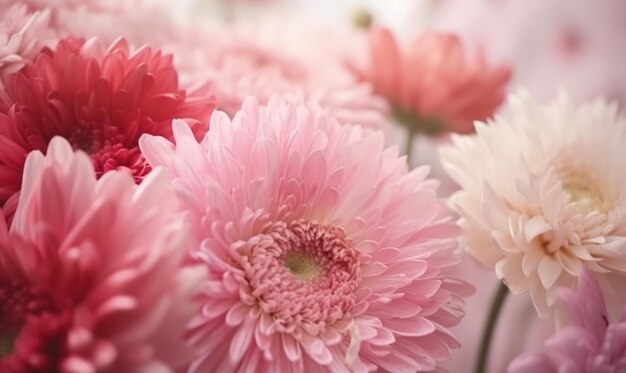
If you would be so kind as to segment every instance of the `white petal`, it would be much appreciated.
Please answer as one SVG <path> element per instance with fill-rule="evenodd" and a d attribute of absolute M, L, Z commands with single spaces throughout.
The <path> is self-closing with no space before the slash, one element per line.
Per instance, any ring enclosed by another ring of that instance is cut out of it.
<path fill-rule="evenodd" d="M 552 287 L 560 275 L 563 269 L 560 263 L 555 259 L 551 256 L 545 255 L 539 263 L 538 268 L 538 275 L 544 288 L 548 289 Z"/>

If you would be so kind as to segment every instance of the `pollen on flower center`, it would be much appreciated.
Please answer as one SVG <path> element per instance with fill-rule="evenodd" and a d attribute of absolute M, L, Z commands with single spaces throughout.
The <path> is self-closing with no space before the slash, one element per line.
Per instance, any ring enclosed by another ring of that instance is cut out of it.
<path fill-rule="evenodd" d="M 251 289 L 251 294 L 263 311 L 273 317 L 279 328 L 291 328 L 306 324 L 309 329 L 321 328 L 349 314 L 356 302 L 355 294 L 360 278 L 358 255 L 341 229 L 325 226 L 314 222 L 298 220 L 290 223 L 276 222 L 269 225 L 262 234 L 253 237 L 241 246 L 242 261 L 241 265 Z"/>
<path fill-rule="evenodd" d="M 567 200 L 575 204 L 583 212 L 588 213 L 596 211 L 599 212 L 606 212 L 607 208 L 606 202 L 602 194 L 588 179 L 581 177 L 570 177 L 564 177 L 562 184 L 564 193 Z"/>
<path fill-rule="evenodd" d="M 294 251 L 285 255 L 284 264 L 290 271 L 294 276 L 302 280 L 311 280 L 315 278 L 323 272 L 323 269 L 319 266 L 317 264 L 314 259 L 300 253 Z"/>

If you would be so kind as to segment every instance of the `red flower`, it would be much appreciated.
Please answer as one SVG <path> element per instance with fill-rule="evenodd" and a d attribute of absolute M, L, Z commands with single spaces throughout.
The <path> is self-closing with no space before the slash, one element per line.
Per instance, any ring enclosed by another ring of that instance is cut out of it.
<path fill-rule="evenodd" d="M 4 91 L 0 93 L 0 202 L 9 215 L 14 210 L 21 184 L 22 171 L 26 155 L 32 150 L 45 151 L 50 140 L 55 136 L 63 136 L 75 147 L 89 153 L 99 178 L 106 171 L 122 168 L 130 169 L 137 182 L 150 170 L 139 151 L 137 141 L 141 134 L 146 133 L 172 138 L 171 123 L 173 118 L 184 118 L 192 123 L 195 134 L 199 137 L 208 129 L 208 120 L 214 105 L 203 91 L 189 92 L 179 89 L 177 73 L 172 64 L 172 57 L 145 46 L 131 53 L 127 42 L 122 38 L 104 51 L 94 39 L 87 42 L 65 38 L 54 51 L 46 49 L 34 61 L 8 78 Z"/>

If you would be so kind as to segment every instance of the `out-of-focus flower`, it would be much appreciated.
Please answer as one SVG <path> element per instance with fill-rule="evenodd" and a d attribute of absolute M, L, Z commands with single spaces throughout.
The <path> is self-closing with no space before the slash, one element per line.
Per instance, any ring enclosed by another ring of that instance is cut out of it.
<path fill-rule="evenodd" d="M 172 57 L 146 47 L 131 53 L 126 42 L 122 38 L 104 51 L 94 39 L 86 43 L 71 39 L 61 41 L 54 51 L 45 50 L 35 60 L 7 79 L 5 90 L 0 93 L 0 202 L 8 213 L 14 210 L 22 177 L 22 170 L 26 154 L 32 150 L 45 151 L 48 143 L 54 136 L 61 136 L 69 140 L 74 148 L 83 150 L 90 155 L 98 175 L 121 167 L 129 169 L 139 181 L 149 170 L 137 146 L 138 137 L 143 133 L 150 133 L 171 138 L 171 122 L 173 118 L 187 118 L 200 138 L 206 130 L 213 103 L 203 92 L 188 93 L 178 87 L 176 71 L 172 65 Z"/>
<path fill-rule="evenodd" d="M 4 87 L 4 81 L 8 75 L 17 71 L 23 67 L 26 60 L 32 60 L 47 44 L 55 39 L 55 32 L 49 27 L 50 15 L 49 10 L 37 11 L 33 13 L 29 13 L 27 6 L 24 4 L 17 3 L 0 8 L 0 89 Z"/>
<path fill-rule="evenodd" d="M 20 6 L 23 10 L 27 10 L 30 14 L 43 13 L 47 15 L 46 22 L 55 32 L 55 38 L 48 43 L 48 47 L 53 47 L 58 40 L 66 37 L 83 38 L 88 39 L 96 36 L 104 44 L 110 44 L 122 37 L 128 41 L 133 47 L 139 47 L 147 44 L 159 47 L 178 38 L 178 28 L 182 26 L 176 22 L 172 14 L 172 7 L 149 0 L 136 0 L 132 1 L 114 0 L 22 0 Z M 0 0 L 0 12 L 11 6 L 12 0 Z M 110 26 L 115 23 L 115 27 Z"/>
<path fill-rule="evenodd" d="M 462 246 L 484 265 L 495 270 L 498 277 L 504 280 L 513 293 L 518 294 L 529 290 L 535 307 L 542 317 L 548 317 L 555 300 L 555 288 L 574 286 L 582 269 L 586 267 L 592 271 L 602 286 L 612 315 L 620 312 L 624 302 L 623 286 L 626 261 L 623 251 L 626 244 L 626 197 L 623 187 L 626 183 L 626 163 L 623 156 L 623 145 L 626 141 L 626 120 L 618 114 L 617 107 L 600 100 L 575 108 L 564 94 L 551 105 L 540 106 L 524 93 L 511 98 L 511 118 L 497 118 L 488 126 L 479 122 L 476 136 L 453 136 L 454 146 L 444 147 L 441 154 L 444 167 L 462 189 L 451 197 L 451 203 L 462 216 L 459 223 L 463 230 Z"/>
<path fill-rule="evenodd" d="M 468 133 L 473 131 L 473 121 L 486 119 L 491 116 L 500 104 L 505 94 L 505 86 L 510 76 L 510 69 L 504 66 L 494 67 L 488 66 L 482 54 L 478 52 L 472 56 L 467 55 L 459 39 L 455 35 L 428 31 L 423 32 L 405 51 L 399 46 L 391 32 L 385 28 L 376 27 L 369 30 L 369 60 L 364 64 L 356 62 L 354 68 L 357 74 L 363 79 L 372 83 L 377 93 L 385 97 L 393 107 L 393 112 L 397 121 L 408 127 L 411 133 L 423 133 L 431 135 L 447 132 Z"/>
<path fill-rule="evenodd" d="M 342 126 L 315 107 L 273 99 L 263 108 L 253 99 L 247 100 L 232 121 L 221 111 L 212 117 L 211 130 L 199 145 L 184 122 L 174 122 L 175 143 L 145 134 L 140 140 L 141 151 L 153 166 L 165 165 L 178 191 L 182 209 L 200 246 L 193 256 L 209 268 L 209 279 L 204 288 L 204 310 L 193 323 L 189 341 L 202 352 L 191 368 L 195 372 L 262 370 L 266 371 L 365 371 L 375 369 L 398 372 L 434 369 L 458 344 L 448 328 L 458 323 L 463 314 L 462 296 L 472 290 L 470 286 L 447 275 L 450 267 L 459 261 L 455 253 L 457 232 L 445 207 L 436 196 L 437 181 L 426 179 L 427 167 L 408 172 L 404 158 L 398 158 L 396 148 L 383 150 L 383 133 L 354 126 Z"/>
<path fill-rule="evenodd" d="M 278 21 L 274 24 L 255 23 L 256 27 L 243 27 L 223 28 L 201 31 L 191 28 L 186 31 L 194 35 L 178 37 L 184 42 L 175 42 L 167 48 L 180 57 L 177 63 L 183 85 L 191 86 L 198 82 L 207 82 L 216 98 L 218 108 L 232 116 L 238 111 L 246 98 L 252 96 L 265 105 L 274 93 L 290 98 L 301 93 L 307 102 L 318 104 L 343 124 L 357 124 L 372 128 L 383 128 L 387 125 L 386 115 L 388 107 L 383 99 L 374 95 L 370 84 L 357 82 L 333 51 L 319 44 L 321 39 L 333 37 L 320 30 Z"/>
<path fill-rule="evenodd" d="M 150 0 L 137 0 L 131 1 L 115 0 L 102 3 L 98 8 L 95 4 L 80 4 L 72 7 L 68 6 L 55 8 L 52 13 L 54 26 L 64 36 L 78 37 L 87 39 L 95 37 L 107 44 L 113 43 L 122 36 L 134 47 L 140 47 L 146 44 L 161 48 L 165 44 L 171 42 L 179 42 L 177 27 L 183 27 L 176 23 L 165 5 L 150 4 Z M 115 23 L 115 27 L 110 26 Z"/>
<path fill-rule="evenodd" d="M 570 289 L 561 289 L 558 295 L 562 300 L 568 311 L 571 324 L 560 330 L 545 343 L 545 347 L 541 350 L 522 355 L 514 360 L 507 370 L 511 373 L 536 372 L 555 373 L 561 372 L 584 373 L 619 372 L 626 371 L 626 312 L 623 312 L 621 318 L 616 323 L 610 323 L 606 307 L 601 290 L 593 277 L 587 270 L 583 270 L 580 275 L 579 285 L 576 292 Z"/>
<path fill-rule="evenodd" d="M 555 0 L 548 2 L 541 0 L 513 1 L 470 0 L 466 1 L 442 1 L 432 2 L 431 21 L 434 27 L 459 34 L 468 45 L 479 46 L 492 61 L 506 61 L 512 65 L 514 75 L 509 87 L 515 89 L 522 87 L 530 91 L 532 95 L 542 102 L 555 96 L 559 89 L 566 88 L 575 102 L 582 102 L 601 96 L 620 101 L 622 105 L 626 104 L 626 76 L 623 72 L 623 62 L 626 58 L 626 50 L 623 46 L 622 37 L 626 32 L 626 2 L 619 0 L 602 0 L 591 2 L 584 0 Z M 408 18 L 416 17 L 413 13 Z"/>
<path fill-rule="evenodd" d="M 66 140 L 58 137 L 51 140 L 45 157 L 37 151 L 28 155 L 19 206 L 10 231 L 0 213 L 0 372 L 141 372 L 173 372 L 186 366 L 194 355 L 183 341 L 187 323 L 197 310 L 193 299 L 205 277 L 205 268 L 184 267 L 188 238 L 184 224 L 173 215 L 177 207 L 176 197 L 162 170 L 147 176 L 140 187 L 136 186 L 132 176 L 125 172 L 109 173 L 97 181 L 91 160 L 82 152 L 73 153 L 71 146 Z"/>
<path fill-rule="evenodd" d="M 21 0 L 21 3 L 25 4 L 31 9 L 37 10 L 46 9 L 51 9 L 55 10 L 64 8 L 69 9 L 84 7 L 97 11 L 113 11 L 119 9 L 124 2 L 121 0 Z M 15 0 L 0 0 L 0 3 L 10 3 Z"/>

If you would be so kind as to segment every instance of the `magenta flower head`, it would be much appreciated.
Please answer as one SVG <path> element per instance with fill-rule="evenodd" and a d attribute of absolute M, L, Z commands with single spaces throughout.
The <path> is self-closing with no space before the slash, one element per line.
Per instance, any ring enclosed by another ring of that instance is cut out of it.
<path fill-rule="evenodd" d="M 97 181 L 92 161 L 84 152 L 74 152 L 66 139 L 55 137 L 49 144 L 45 158 L 38 150 L 27 157 L 20 201 L 10 230 L 0 213 L 0 372 L 174 372 L 186 367 L 195 354 L 184 342 L 187 323 L 197 311 L 194 299 L 206 272 L 203 268 L 185 266 L 189 231 L 175 215 L 177 201 L 170 184 L 161 169 L 149 174 L 138 187 L 128 171 L 109 172 Z"/>
<path fill-rule="evenodd" d="M 133 51 L 123 38 L 106 48 L 94 39 L 85 42 L 74 39 L 63 39 L 54 50 L 45 49 L 21 70 L 7 78 L 5 88 L 0 94 L 0 201 L 9 216 L 14 210 L 20 188 L 25 157 L 32 150 L 45 151 L 50 140 L 57 135 L 66 138 L 74 149 L 84 150 L 90 157 L 99 178 L 105 172 L 122 168 L 130 170 L 139 182 L 150 170 L 139 151 L 137 142 L 142 132 L 171 137 L 171 121 L 175 118 L 187 118 L 199 137 L 205 132 L 213 105 L 212 99 L 198 92 L 190 93 L 178 87 L 177 73 L 172 64 L 172 57 L 146 46 Z"/>
<path fill-rule="evenodd" d="M 455 253 L 457 230 L 446 207 L 436 196 L 437 181 L 426 179 L 427 167 L 408 172 L 405 159 L 398 156 L 395 148 L 383 150 L 383 134 L 356 126 L 342 126 L 324 114 L 321 109 L 294 101 L 285 102 L 273 97 L 265 108 L 250 98 L 232 120 L 223 112 L 214 113 L 208 133 L 199 144 L 185 121 L 173 122 L 176 145 L 163 138 L 144 134 L 140 140 L 141 151 L 152 166 L 165 166 L 178 191 L 184 214 L 198 242 L 198 250 L 192 255 L 209 269 L 209 279 L 203 288 L 203 309 L 194 322 L 189 340 L 202 353 L 192 366 L 191 372 L 300 371 L 373 371 L 410 372 L 435 369 L 459 344 L 449 330 L 463 316 L 462 296 L 472 290 L 466 284 L 449 276 L 448 269 L 459 261 Z"/>
<path fill-rule="evenodd" d="M 516 358 L 509 367 L 509 373 L 538 372 L 606 373 L 626 371 L 626 311 L 616 322 L 610 323 L 603 295 L 597 281 L 586 269 L 581 274 L 577 291 L 566 288 L 561 289 L 557 292 L 565 307 L 569 317 L 570 325 L 560 330 L 556 334 L 546 341 L 545 346 L 541 351 L 529 353 Z"/>

